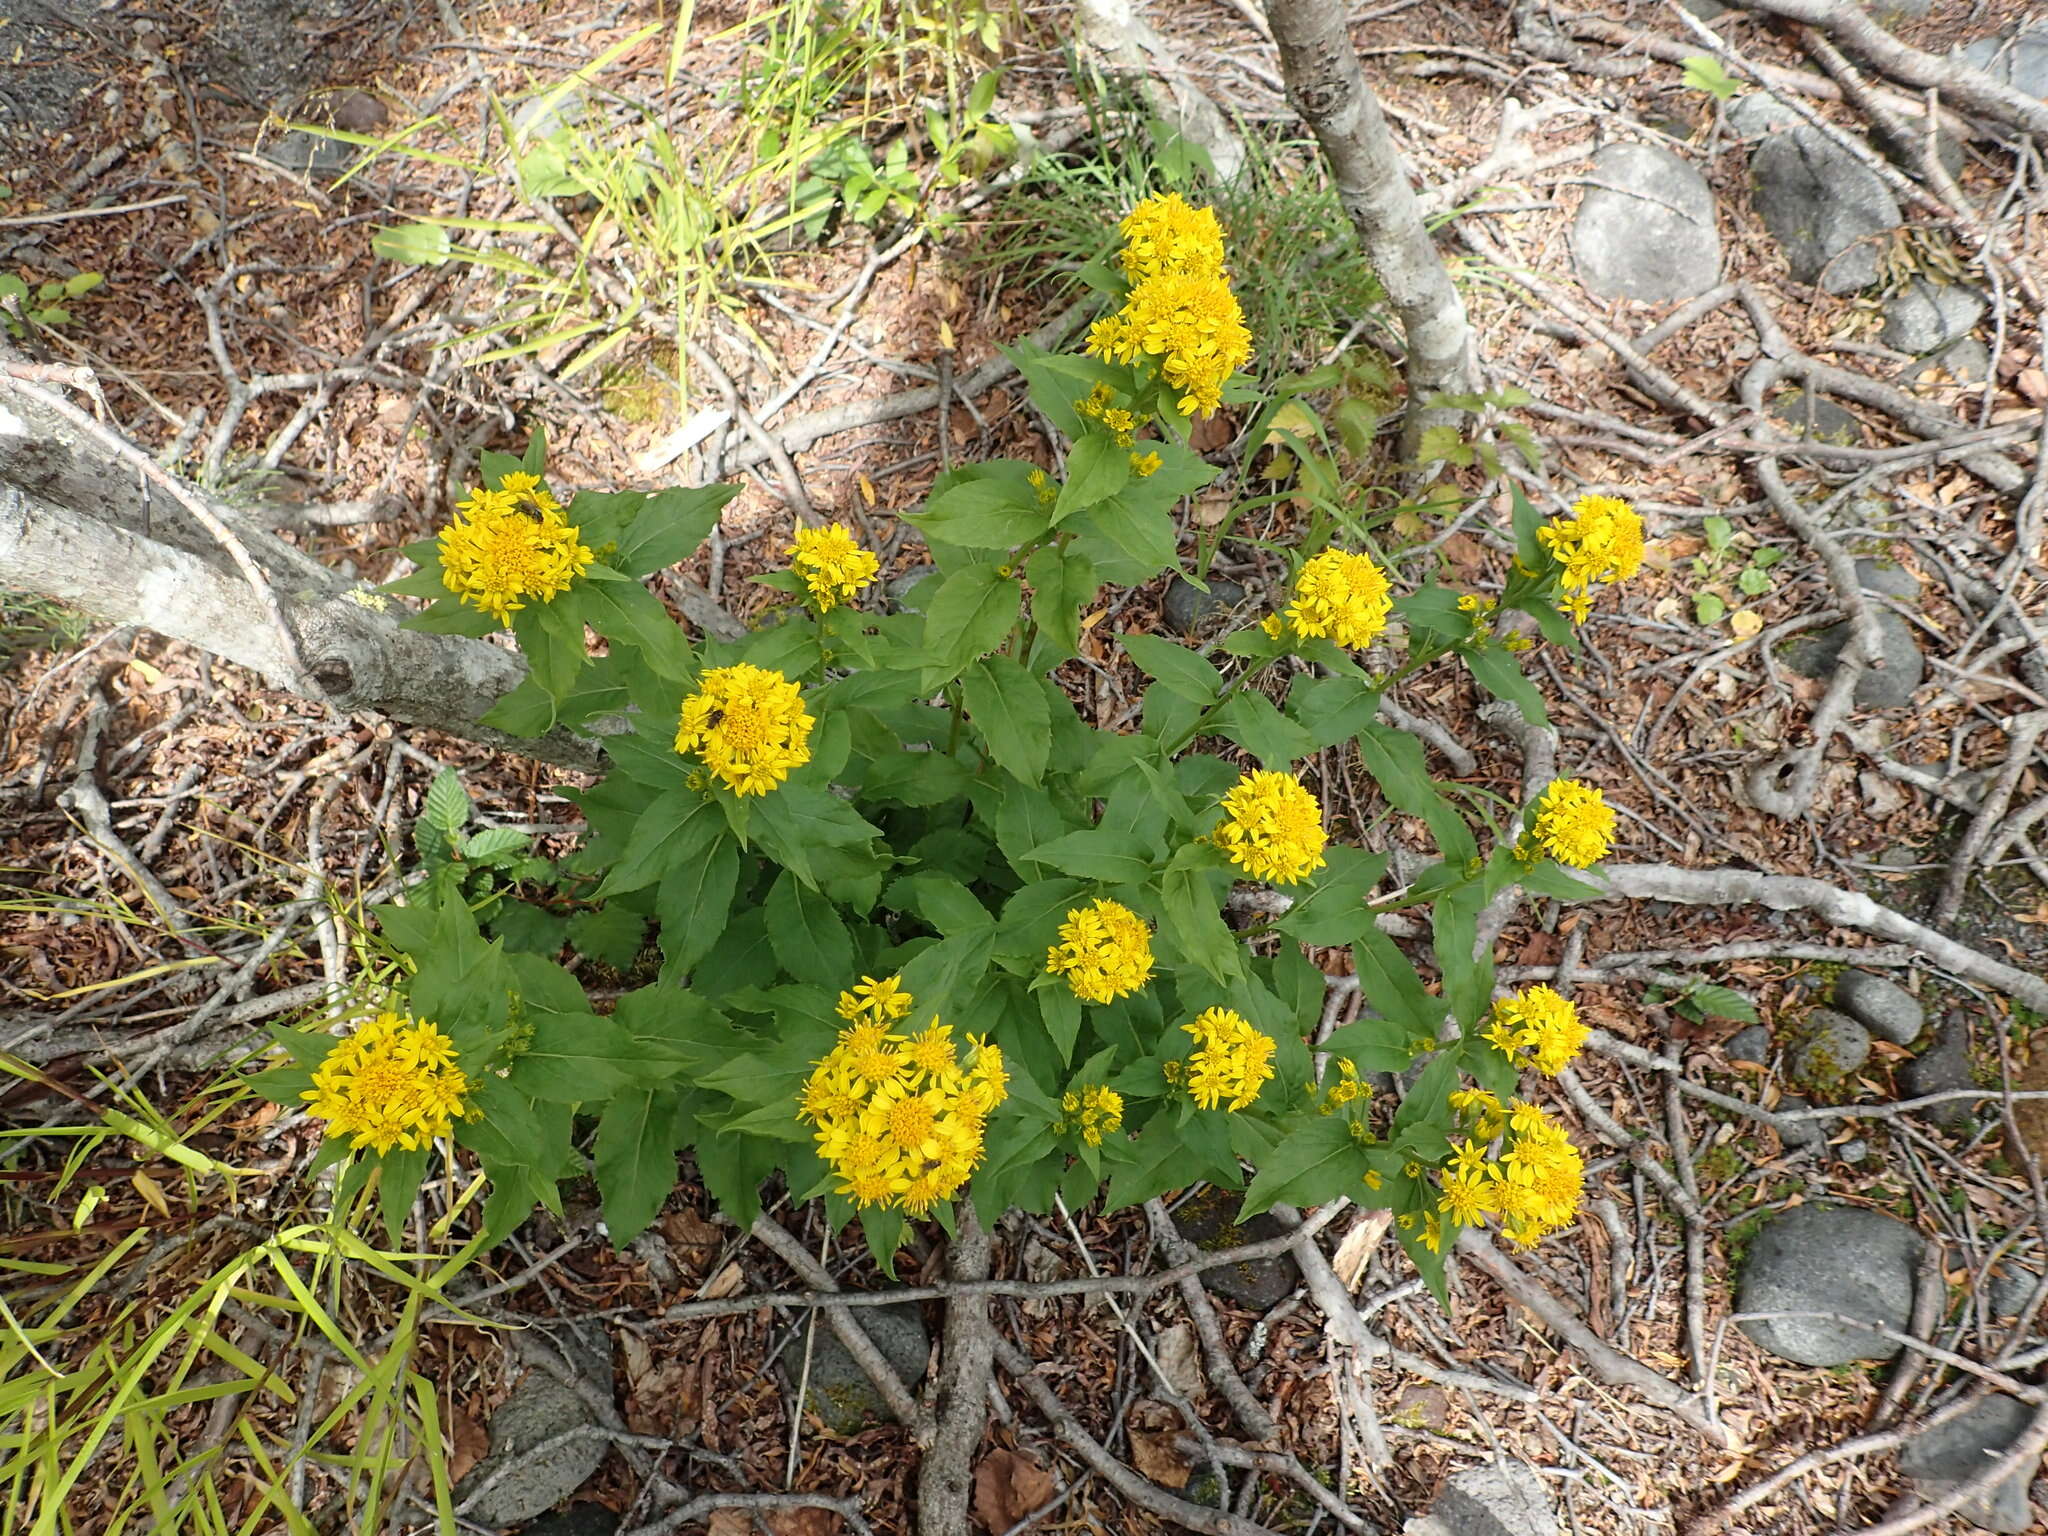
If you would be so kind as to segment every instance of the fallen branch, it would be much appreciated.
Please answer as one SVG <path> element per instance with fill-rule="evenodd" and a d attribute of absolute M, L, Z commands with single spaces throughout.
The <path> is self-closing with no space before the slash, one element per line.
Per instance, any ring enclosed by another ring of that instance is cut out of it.
<path fill-rule="evenodd" d="M 2021 777 L 2029 767 L 2044 729 L 2048 729 L 2048 708 L 2022 714 L 2008 722 L 2009 752 L 2001 771 L 1984 796 L 1952 858 L 1941 893 L 1931 914 L 1935 925 L 1948 926 L 1961 906 L 1972 870 L 2008 808 Z"/>
<path fill-rule="evenodd" d="M 919 1536 L 954 1536 L 968 1529 L 973 1460 L 986 1424 L 995 1336 L 984 1297 L 968 1295 L 951 1298 L 946 1310 L 940 1367 L 928 1414 L 932 1429 L 919 1471 Z M 945 1255 L 948 1275 L 961 1282 L 987 1279 L 992 1244 L 970 1200 L 960 1202 L 958 1230 Z"/>
<path fill-rule="evenodd" d="M 917 1406 L 903 1381 L 844 1303 L 827 1302 L 826 1319 L 854 1360 L 861 1366 L 885 1401 L 893 1418 L 914 1429 L 920 1421 Z M 765 1214 L 756 1217 L 750 1231 L 787 1265 L 820 1291 L 832 1293 L 838 1289 L 829 1272 L 786 1230 Z"/>
<path fill-rule="evenodd" d="M 1589 872 L 1588 879 L 1605 882 L 1609 894 L 1640 900 L 1656 899 L 1691 905 L 1759 904 L 1778 911 L 1811 910 L 1833 925 L 1858 929 L 1892 941 L 1913 944 L 1941 967 L 1998 991 L 2038 1011 L 2048 1012 L 2048 981 L 1990 957 L 1864 896 L 1812 878 L 1734 869 L 1684 869 L 1668 865 L 1615 865 Z"/>

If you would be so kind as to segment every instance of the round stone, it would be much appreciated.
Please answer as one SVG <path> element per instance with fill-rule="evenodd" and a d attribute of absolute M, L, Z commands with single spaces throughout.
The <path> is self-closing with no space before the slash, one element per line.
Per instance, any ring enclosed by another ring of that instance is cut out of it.
<path fill-rule="evenodd" d="M 1893 1358 L 1903 1347 L 1857 1322 L 1904 1331 L 1911 1317 L 1916 1273 L 1924 1244 L 1917 1233 L 1900 1221 L 1864 1208 L 1809 1203 L 1780 1213 L 1760 1230 L 1750 1244 L 1737 1295 L 1738 1312 L 1787 1315 L 1747 1319 L 1740 1326 L 1766 1350 L 1802 1365 L 1827 1366 Z"/>
<path fill-rule="evenodd" d="M 1796 1081 L 1810 1085 L 1831 1083 L 1862 1068 L 1871 1052 L 1871 1037 L 1863 1025 L 1852 1019 L 1828 1009 L 1817 1009 L 1809 1016 L 1791 1053 L 1788 1070 Z"/>
<path fill-rule="evenodd" d="M 1571 230 L 1571 245 L 1580 280 L 1590 292 L 1602 297 L 1667 302 L 1694 297 L 1712 287 L 1720 275 L 1721 249 L 1712 194 L 1698 170 L 1677 155 L 1655 144 L 1618 143 L 1605 146 L 1594 155 L 1588 188 Z"/>
<path fill-rule="evenodd" d="M 1832 995 L 1835 1005 L 1862 1024 L 1873 1034 L 1900 1046 L 1911 1045 L 1920 1035 L 1925 1025 L 1925 1014 L 1917 1000 L 1903 988 L 1884 978 L 1864 971 L 1851 970 L 1844 973 L 1837 979 Z"/>

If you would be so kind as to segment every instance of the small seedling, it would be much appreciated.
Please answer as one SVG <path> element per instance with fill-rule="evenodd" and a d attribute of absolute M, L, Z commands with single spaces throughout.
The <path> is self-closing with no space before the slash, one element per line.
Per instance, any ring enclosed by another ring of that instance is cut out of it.
<path fill-rule="evenodd" d="M 0 273 L 0 314 L 4 314 L 9 334 L 18 338 L 31 327 L 54 327 L 70 323 L 74 317 L 68 305 L 104 283 L 104 276 L 97 272 L 81 272 L 68 279 L 45 281 L 33 287 L 16 275 Z"/>
<path fill-rule="evenodd" d="M 1728 519 L 1713 514 L 1702 520 L 1707 549 L 1693 559 L 1693 570 L 1703 584 L 1693 595 L 1696 622 L 1711 626 L 1726 618 L 1739 636 L 1746 638 L 1762 628 L 1762 617 L 1748 607 L 1731 604 L 1730 583 L 1745 598 L 1759 598 L 1771 588 L 1770 569 L 1783 558 L 1784 550 L 1769 545 L 1752 548 L 1738 568 L 1736 563 L 1746 552 L 1736 546 L 1753 542 L 1748 535 L 1739 533 Z"/>
<path fill-rule="evenodd" d="M 1708 93 L 1724 104 L 1740 93 L 1740 85 L 1727 73 L 1720 61 L 1709 55 L 1692 55 L 1683 60 L 1682 82 L 1688 87 Z"/>
<path fill-rule="evenodd" d="M 1699 977 L 1693 977 L 1675 992 L 1666 987 L 1654 985 L 1646 989 L 1643 1001 L 1648 1004 L 1665 1006 L 1694 1024 L 1702 1024 L 1712 1018 L 1747 1024 L 1758 1022 L 1758 1016 L 1754 1004 L 1741 993 L 1727 987 L 1710 983 Z"/>

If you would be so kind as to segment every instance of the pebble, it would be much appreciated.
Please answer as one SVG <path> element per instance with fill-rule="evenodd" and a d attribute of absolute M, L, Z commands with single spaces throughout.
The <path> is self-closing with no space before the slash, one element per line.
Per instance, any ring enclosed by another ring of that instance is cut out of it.
<path fill-rule="evenodd" d="M 1751 158 L 1755 185 L 1751 205 L 1785 250 L 1794 280 L 1843 295 L 1872 285 L 1880 273 L 1876 237 L 1901 225 L 1901 212 L 1891 192 L 1879 175 L 1815 128 L 1803 125 L 1766 138 Z"/>
<path fill-rule="evenodd" d="M 1989 306 L 1982 292 L 1961 284 L 1938 284 L 1917 276 L 1905 291 L 1886 301 L 1883 307 L 1885 322 L 1880 338 L 1886 346 L 1920 357 L 1968 335 Z"/>
<path fill-rule="evenodd" d="M 1725 109 L 1725 119 L 1731 131 L 1745 138 L 1752 138 L 1798 125 L 1802 121 L 1793 110 L 1766 92 L 1753 90 L 1732 101 Z"/>
<path fill-rule="evenodd" d="M 1832 995 L 1835 1005 L 1880 1037 L 1898 1045 L 1907 1046 L 1919 1038 L 1925 1023 L 1925 1012 L 1912 994 L 1888 979 L 1862 970 L 1849 970 L 1836 980 Z"/>
<path fill-rule="evenodd" d="M 1925 677 L 1926 664 L 1910 625 L 1888 609 L 1878 608 L 1875 615 L 1885 665 L 1881 668 L 1866 667 L 1858 680 L 1853 700 L 1862 709 L 1899 708 L 1908 705 Z M 1804 676 L 1824 680 L 1834 675 L 1852 633 L 1848 620 L 1810 635 L 1798 637 L 1784 645 L 1779 654 L 1785 665 Z"/>
<path fill-rule="evenodd" d="M 937 574 L 936 567 L 929 564 L 918 564 L 896 575 L 889 577 L 884 584 L 884 593 L 891 606 L 899 611 L 909 607 L 914 611 L 922 611 L 912 607 L 910 600 L 916 589 L 928 578 Z M 921 600 L 928 600 L 932 593 L 927 591 Z"/>
<path fill-rule="evenodd" d="M 1829 1085 L 1860 1069 L 1868 1060 L 1871 1049 L 1870 1034 L 1861 1023 L 1831 1010 L 1817 1008 L 1803 1023 L 1788 1060 L 1788 1073 L 1794 1080 L 1809 1086 Z"/>
<path fill-rule="evenodd" d="M 817 1326 L 808 1379 L 807 1405 L 833 1434 L 850 1435 L 888 1418 L 888 1404 L 869 1376 L 821 1316 Z M 907 1387 L 914 1393 L 926 1372 L 931 1341 L 916 1303 L 895 1304 L 851 1309 L 853 1315 Z M 784 1365 L 794 1382 L 802 1372 L 802 1352 L 799 1346 L 784 1355 Z"/>
<path fill-rule="evenodd" d="M 1247 593 L 1241 583 L 1214 575 L 1207 578 L 1208 591 L 1204 592 L 1183 578 L 1176 576 L 1164 594 L 1161 606 L 1163 616 L 1171 627 L 1181 634 L 1192 637 L 1212 623 L 1229 615 L 1245 601 Z"/>
<path fill-rule="evenodd" d="M 1745 1027 L 1727 1039 L 1723 1048 L 1724 1058 L 1733 1061 L 1744 1061 L 1767 1065 L 1770 1051 L 1770 1035 L 1767 1028 L 1759 1024 Z"/>
<path fill-rule="evenodd" d="M 1920 584 L 1913 574 L 1891 560 L 1865 557 L 1855 560 L 1854 569 L 1859 586 L 1864 592 L 1908 601 L 1917 599 L 1920 594 Z"/>
<path fill-rule="evenodd" d="M 547 1514 L 520 1529 L 516 1536 L 613 1536 L 620 1526 L 619 1516 L 604 1506 L 590 1502 L 578 1502 L 561 1511 Z"/>
<path fill-rule="evenodd" d="M 1898 377 L 1909 384 L 1938 388 L 1962 384 L 1981 384 L 1988 376 L 1991 356 L 1984 344 L 1973 337 L 1966 336 L 1951 343 L 1945 348 L 1929 357 L 1918 360 L 1900 371 Z"/>
<path fill-rule="evenodd" d="M 1242 1198 L 1236 1193 L 1211 1187 L 1191 1198 L 1174 1211 L 1174 1220 L 1186 1240 L 1211 1253 L 1282 1235 L 1287 1229 L 1267 1212 L 1239 1224 L 1235 1218 Z M 1289 1296 L 1300 1283 L 1299 1270 L 1292 1257 L 1284 1253 L 1253 1261 L 1244 1261 L 1204 1271 L 1202 1278 L 1206 1288 L 1248 1309 L 1263 1312 Z"/>
<path fill-rule="evenodd" d="M 1672 151 L 1652 144 L 1618 143 L 1603 146 L 1593 157 L 1589 185 L 1571 229 L 1570 242 L 1580 281 L 1597 296 L 1661 303 L 1691 298 L 1712 287 L 1720 275 L 1721 249 L 1712 194 L 1698 170 Z"/>
<path fill-rule="evenodd" d="M 1750 1243 L 1736 1299 L 1738 1312 L 1831 1312 L 1903 1331 L 1910 1320 L 1922 1239 L 1906 1224 L 1870 1209 L 1813 1203 L 1786 1209 L 1765 1224 Z M 1829 1317 L 1784 1317 L 1743 1321 L 1740 1325 L 1762 1348 L 1804 1366 L 1830 1366 L 1895 1357 L 1902 1346 L 1864 1328 Z"/>
<path fill-rule="evenodd" d="M 1826 1135 L 1821 1122 L 1813 1119 L 1802 1119 L 1786 1122 L 1780 1136 L 1788 1148 L 1817 1146 L 1825 1142 Z M 1812 1108 L 1810 1100 L 1801 1095 L 1787 1094 L 1782 1097 L 1776 1107 L 1779 1111 Z"/>
<path fill-rule="evenodd" d="M 1898 1460 L 1900 1471 L 1914 1480 L 1916 1491 L 1931 1503 L 1981 1473 L 2016 1441 L 2032 1419 L 2031 1409 L 2017 1399 L 2000 1394 L 1987 1397 L 1956 1418 L 1922 1432 L 1903 1447 Z M 1987 1492 L 1962 1504 L 1957 1513 L 1981 1529 L 2015 1535 L 2030 1530 L 2034 1521 L 2028 1492 L 2034 1468 L 2022 1465 Z"/>
<path fill-rule="evenodd" d="M 1965 1019 L 1953 1013 L 1935 1031 L 1933 1043 L 1918 1056 L 1904 1065 L 1897 1074 L 1901 1099 L 1909 1099 L 1975 1086 Z M 1967 1135 L 1979 1118 L 1975 1100 L 1955 1099 L 1933 1105 L 1916 1112 L 1951 1134 Z"/>
<path fill-rule="evenodd" d="M 2007 1264 L 1990 1274 L 1985 1283 L 1985 1298 L 1992 1317 L 2005 1319 L 2017 1316 L 2038 1283 L 2039 1276 L 2033 1271 Z"/>
<path fill-rule="evenodd" d="M 1768 413 L 1772 418 L 1804 439 L 1844 446 L 1861 444 L 1866 433 L 1862 421 L 1844 406 L 1808 386 L 1787 392 L 1770 403 Z"/>
<path fill-rule="evenodd" d="M 1868 1141 L 1860 1137 L 1855 1137 L 1835 1148 L 1835 1156 L 1842 1163 L 1859 1166 L 1869 1158 L 1871 1151 Z"/>
<path fill-rule="evenodd" d="M 488 1423 L 491 1452 L 456 1486 L 455 1499 L 460 1504 L 470 1491 L 503 1474 L 471 1507 L 467 1519 L 483 1527 L 514 1525 L 539 1515 L 579 1489 L 598 1469 L 610 1447 L 601 1436 L 588 1436 L 561 1443 L 536 1456 L 534 1448 L 571 1431 L 597 1425 L 597 1415 L 582 1395 L 541 1366 L 530 1366 Z M 588 1383 L 608 1399 L 615 1391 L 610 1339 L 601 1326 L 584 1324 L 555 1334 Z"/>
<path fill-rule="evenodd" d="M 1505 1460 L 1459 1470 L 1445 1484 L 1428 1514 L 1412 1519 L 1403 1527 L 1403 1536 L 1555 1536 L 1559 1529 L 1555 1508 L 1540 1475 L 1525 1463 Z"/>

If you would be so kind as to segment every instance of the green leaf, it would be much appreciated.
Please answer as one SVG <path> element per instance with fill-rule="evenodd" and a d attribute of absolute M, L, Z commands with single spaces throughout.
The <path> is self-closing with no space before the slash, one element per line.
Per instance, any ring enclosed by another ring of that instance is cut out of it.
<path fill-rule="evenodd" d="M 531 1041 L 512 1063 L 511 1082 L 535 1099 L 565 1103 L 595 1103 L 605 1101 L 621 1090 L 643 1085 L 651 1074 L 645 1053 L 614 1018 L 587 1013 L 533 1013 Z"/>
<path fill-rule="evenodd" d="M 1079 654 L 1079 608 L 1091 600 L 1100 585 L 1092 562 L 1083 554 L 1049 545 L 1033 553 L 1024 568 L 1032 589 L 1032 614 L 1041 631 L 1059 647 L 1061 660 Z"/>
<path fill-rule="evenodd" d="M 1321 1048 L 1331 1056 L 1349 1059 L 1361 1073 L 1399 1073 L 1406 1070 L 1414 1056 L 1408 1031 L 1400 1024 L 1390 1019 L 1365 1017 L 1336 1030 L 1326 1038 Z"/>
<path fill-rule="evenodd" d="M 716 484 L 702 487 L 670 488 L 651 494 L 618 540 L 618 547 L 609 563 L 626 575 L 637 578 L 673 566 L 690 557 L 718 523 L 722 509 L 741 490 L 737 484 Z"/>
<path fill-rule="evenodd" d="M 1710 55 L 1688 55 L 1683 61 L 1682 84 L 1708 93 L 1725 103 L 1739 93 L 1739 86 L 1718 59 Z"/>
<path fill-rule="evenodd" d="M 1030 857 L 1046 866 L 1086 878 L 1122 884 L 1141 884 L 1151 875 L 1152 865 L 1146 844 L 1134 834 L 1101 828 L 1074 831 L 1032 850 Z"/>
<path fill-rule="evenodd" d="M 1765 569 L 1753 563 L 1744 567 L 1736 578 L 1738 587 L 1747 595 L 1753 597 L 1761 595 L 1771 587 L 1771 578 Z"/>
<path fill-rule="evenodd" d="M 693 659 L 687 636 L 658 598 L 636 580 L 597 580 L 580 588 L 587 622 L 614 643 L 634 647 L 657 674 L 677 680 L 689 676 Z"/>
<path fill-rule="evenodd" d="M 904 518 L 931 539 L 962 548 L 1010 550 L 1042 537 L 1051 525 L 1046 510 L 1038 504 L 1034 489 L 1020 480 L 993 476 L 960 481 L 932 495 L 924 512 Z"/>
<path fill-rule="evenodd" d="M 1087 526 L 1129 557 L 1148 579 L 1174 564 L 1179 546 L 1174 521 L 1165 508 L 1135 508 L 1121 497 L 1111 497 L 1078 514 L 1075 526 Z"/>
<path fill-rule="evenodd" d="M 1445 461 L 1462 466 L 1472 464 L 1474 451 L 1464 440 L 1460 430 L 1454 425 L 1440 423 L 1425 428 L 1418 442 L 1415 457 L 1417 464 L 1427 464 L 1439 461 Z"/>
<path fill-rule="evenodd" d="M 492 935 L 501 940 L 508 950 L 535 955 L 551 959 L 559 953 L 567 937 L 568 921 L 556 914 L 522 901 L 502 899 L 486 923 Z"/>
<path fill-rule="evenodd" d="M 760 798 L 752 810 L 754 835 L 766 852 L 808 884 L 818 884 L 809 852 L 822 848 L 849 848 L 863 845 L 881 834 L 846 802 L 830 792 L 811 785 L 791 782 Z"/>
<path fill-rule="evenodd" d="M 1391 803 L 1405 814 L 1420 817 L 1428 824 L 1445 859 L 1461 865 L 1477 857 L 1477 844 L 1462 817 L 1442 798 L 1430 778 L 1421 745 L 1413 736 L 1376 722 L 1363 727 L 1355 739 L 1364 766 Z"/>
<path fill-rule="evenodd" d="M 1390 937 L 1369 926 L 1353 942 L 1354 966 L 1365 1002 L 1404 1029 L 1409 1040 L 1433 1039 L 1447 1006 L 1423 988 L 1410 962 Z"/>
<path fill-rule="evenodd" d="M 1468 664 L 1475 679 L 1495 697 L 1514 704 L 1528 723 L 1541 727 L 1549 724 L 1542 696 L 1528 680 L 1514 654 L 1498 646 L 1489 644 L 1483 647 L 1475 647 L 1466 652 Z"/>
<path fill-rule="evenodd" d="M 1056 1047 L 1063 1065 L 1071 1064 L 1074 1046 L 1079 1033 L 1083 1014 L 1081 1001 L 1063 980 L 1037 989 L 1035 994 L 1047 1033 Z"/>
<path fill-rule="evenodd" d="M 969 718 L 978 726 L 996 763 L 1025 784 L 1036 786 L 1043 777 L 1051 745 L 1051 712 L 1044 688 L 1018 662 L 1006 656 L 992 655 L 969 666 L 961 679 Z"/>
<path fill-rule="evenodd" d="M 1296 759 L 1308 756 L 1314 749 L 1314 739 L 1308 730 L 1283 716 L 1263 694 L 1240 688 L 1211 715 L 1204 730 L 1221 735 L 1258 757 L 1266 769 L 1286 771 Z"/>
<path fill-rule="evenodd" d="M 622 857 L 596 893 L 599 898 L 615 896 L 654 884 L 672 871 L 684 868 L 707 850 L 725 831 L 726 821 L 718 802 L 701 790 L 684 785 L 659 794 L 635 822 L 633 834 Z"/>
<path fill-rule="evenodd" d="M 1712 592 L 1697 592 L 1694 597 L 1694 602 L 1696 621 L 1702 625 L 1710 625 L 1718 623 L 1727 613 L 1727 604 L 1723 598 Z"/>
<path fill-rule="evenodd" d="M 717 1201 L 720 1208 L 741 1231 L 747 1229 L 760 1211 L 759 1191 L 762 1182 L 775 1168 L 781 1155 L 775 1143 L 753 1136 L 724 1132 L 699 1135 L 693 1153 L 705 1185 Z"/>
<path fill-rule="evenodd" d="M 604 906 L 579 912 L 568 920 L 568 934 L 570 941 L 579 953 L 602 962 L 621 974 L 630 971 L 644 943 L 647 921 L 644 916 L 615 903 L 609 903 Z"/>
<path fill-rule="evenodd" d="M 447 229 L 439 224 L 416 223 L 398 226 L 376 226 L 372 232 L 372 252 L 377 258 L 407 265 L 437 266 L 448 260 L 454 248 Z"/>
<path fill-rule="evenodd" d="M 600 1119 L 595 1146 L 594 1167 L 608 1235 L 615 1248 L 623 1249 L 649 1225 L 677 1183 L 676 1146 L 686 1138 L 678 1096 L 671 1090 L 633 1088 L 620 1093 L 607 1105 Z"/>
<path fill-rule="evenodd" d="M 740 857 L 734 841 L 722 833 L 707 851 L 664 876 L 657 889 L 654 908 L 660 926 L 659 941 L 664 957 L 663 980 L 678 980 L 692 970 L 727 928 L 736 889 Z"/>
<path fill-rule="evenodd" d="M 558 702 L 567 696 L 588 655 L 581 621 L 572 615 L 568 601 L 532 603 L 512 615 L 520 650 L 527 660 L 532 677 Z"/>
<path fill-rule="evenodd" d="M 852 939 L 833 903 L 785 870 L 778 875 L 766 901 L 769 942 L 785 971 L 798 979 L 833 988 L 848 985 L 855 969 Z"/>
<path fill-rule="evenodd" d="M 1701 521 L 1708 548 L 1717 553 L 1724 551 L 1733 540 L 1734 532 L 1732 523 L 1726 517 L 1710 514 Z"/>
<path fill-rule="evenodd" d="M 922 919 L 941 934 L 948 937 L 990 926 L 994 920 L 985 906 L 958 878 L 932 871 L 915 875 L 897 881 L 890 886 L 885 899 L 890 909 L 910 913 Z"/>
<path fill-rule="evenodd" d="M 546 734 L 555 724 L 558 712 L 555 700 L 530 674 L 510 691 L 500 697 L 480 719 L 480 723 L 515 736 L 536 738 Z"/>
<path fill-rule="evenodd" d="M 1364 905 L 1371 891 L 1385 873 L 1389 857 L 1335 844 L 1326 849 L 1327 866 L 1307 895 L 1297 897 L 1294 905 L 1278 922 L 1282 930 L 1303 942 L 1320 947 L 1350 944 L 1373 925 L 1373 915 Z"/>
<path fill-rule="evenodd" d="M 1341 1194 L 1349 1194 L 1360 1182 L 1368 1166 L 1361 1145 L 1353 1140 L 1351 1122 L 1342 1115 L 1304 1116 L 1259 1163 L 1258 1172 L 1247 1190 L 1239 1220 L 1246 1220 L 1280 1202 L 1306 1207 L 1319 1204 Z"/>
<path fill-rule="evenodd" d="M 1201 706 L 1212 705 L 1222 691 L 1223 679 L 1214 666 L 1182 644 L 1154 635 L 1137 633 L 1124 633 L 1118 637 L 1136 664 L 1168 690 Z"/>
<path fill-rule="evenodd" d="M 1119 493 L 1130 479 L 1130 449 L 1118 445 L 1110 435 L 1098 431 L 1088 433 L 1077 442 L 1068 457 L 1066 482 L 1060 492 L 1053 513 L 1053 522 L 1057 524 L 1078 510 L 1094 506 Z"/>
<path fill-rule="evenodd" d="M 1380 690 L 1360 678 L 1341 676 L 1320 678 L 1304 675 L 1297 678 L 1289 692 L 1288 714 L 1308 732 L 1313 752 L 1350 739 L 1375 719 L 1379 708 Z"/>
<path fill-rule="evenodd" d="M 1576 878 L 1551 861 L 1546 860 L 1519 875 L 1518 882 L 1527 892 L 1564 901 L 1580 901 L 1597 898 L 1608 894 L 1605 890 Z"/>
<path fill-rule="evenodd" d="M 472 814 L 472 803 L 461 782 L 459 773 L 454 768 L 444 768 L 434 779 L 425 796 L 420 819 L 430 826 L 452 837 L 467 823 Z"/>
<path fill-rule="evenodd" d="M 530 842 L 529 834 L 509 828 L 486 828 L 464 838 L 461 845 L 462 858 L 469 861 L 485 861 L 507 853 L 523 850 Z"/>
<path fill-rule="evenodd" d="M 972 563 L 946 577 L 927 607 L 923 648 L 947 676 L 957 675 L 973 660 L 1000 647 L 1015 625 L 1021 604 L 1021 585 L 992 565 Z"/>
<path fill-rule="evenodd" d="M 1751 1000 L 1739 992 L 1725 986 L 1704 983 L 1690 987 L 1685 998 L 1707 1016 L 1744 1023 L 1756 1023 L 1759 1016 Z"/>
<path fill-rule="evenodd" d="M 1179 849 L 1161 878 L 1160 893 L 1164 932 L 1181 954 L 1222 987 L 1245 974 L 1243 943 L 1222 919 L 1211 875 L 1203 867 L 1205 845 L 1189 844 Z"/>

